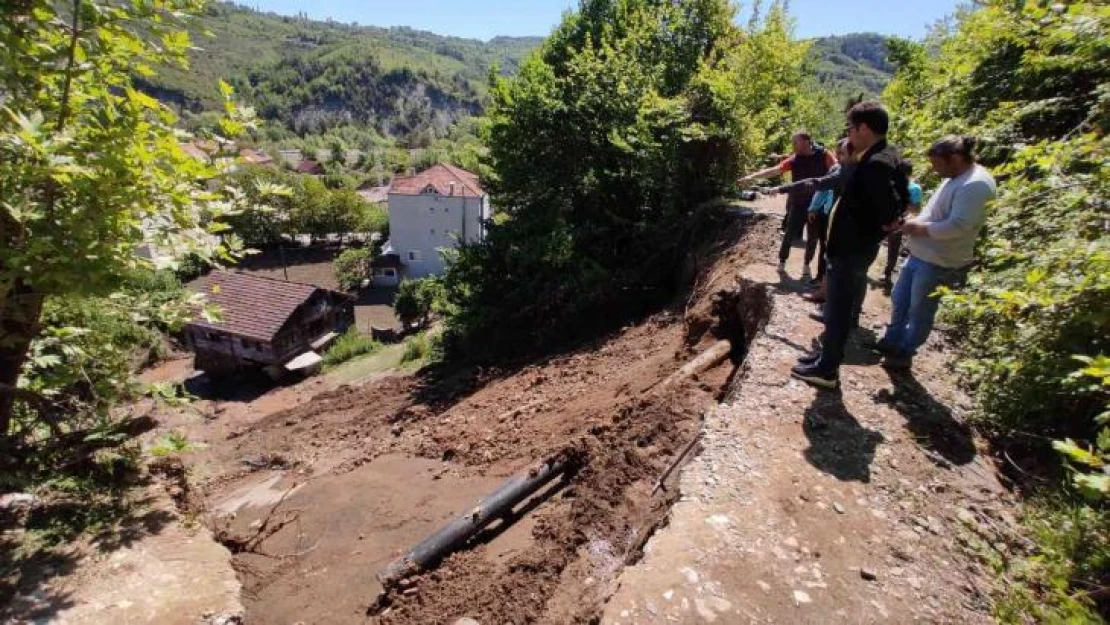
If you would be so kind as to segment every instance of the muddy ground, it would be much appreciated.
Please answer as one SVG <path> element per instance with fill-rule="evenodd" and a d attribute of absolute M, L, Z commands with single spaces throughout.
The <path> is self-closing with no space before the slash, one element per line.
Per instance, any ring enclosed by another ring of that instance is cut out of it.
<path fill-rule="evenodd" d="M 642 544 L 665 519 L 676 489 L 652 490 L 657 480 L 699 431 L 702 416 L 725 392 L 745 343 L 769 313 L 766 295 L 757 288 L 740 293 L 737 276 L 752 254 L 771 248 L 776 234 L 773 219 L 735 220 L 715 247 L 705 250 L 693 292 L 652 316 L 585 346 L 512 370 L 391 375 L 362 386 L 338 386 L 313 395 L 313 382 L 249 400 L 206 403 L 187 429 L 206 446 L 188 455 L 196 481 L 194 499 L 204 510 L 205 522 L 234 550 L 248 623 L 451 623 L 464 616 L 486 623 L 587 623 L 599 615 L 622 567 L 637 560 Z M 375 574 L 427 534 L 469 508 L 513 474 L 555 454 L 570 454 L 579 468 L 541 492 L 511 521 L 499 522 L 437 568 L 384 595 L 373 614 L 367 611 L 383 591 Z M 700 375 L 674 380 L 674 373 L 693 357 L 725 337 L 735 340 L 733 358 Z M 280 411 L 268 397 L 283 397 L 290 407 Z"/>

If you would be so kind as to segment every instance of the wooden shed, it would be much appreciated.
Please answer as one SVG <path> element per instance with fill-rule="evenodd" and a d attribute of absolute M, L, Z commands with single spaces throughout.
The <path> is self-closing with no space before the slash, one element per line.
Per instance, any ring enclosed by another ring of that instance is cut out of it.
<path fill-rule="evenodd" d="M 241 273 L 217 270 L 193 283 L 192 288 L 206 295 L 208 301 L 220 308 L 220 321 L 211 322 L 198 318 L 186 326 L 186 341 L 195 354 L 195 368 L 211 374 L 224 374 L 249 369 L 273 367 L 294 371 L 312 368 L 320 362 L 319 351 L 354 324 L 354 298 L 347 294 L 314 286 Z"/>

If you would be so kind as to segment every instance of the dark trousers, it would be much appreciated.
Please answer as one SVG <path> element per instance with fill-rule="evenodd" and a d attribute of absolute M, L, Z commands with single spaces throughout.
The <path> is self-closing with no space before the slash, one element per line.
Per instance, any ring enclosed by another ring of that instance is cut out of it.
<path fill-rule="evenodd" d="M 897 263 L 903 240 L 903 234 L 900 232 L 893 232 L 887 236 L 887 254 L 886 265 L 884 271 L 885 278 L 889 282 Z"/>
<path fill-rule="evenodd" d="M 857 325 L 863 301 L 867 291 L 867 271 L 878 255 L 878 245 L 862 253 L 842 256 L 830 256 L 827 260 L 827 290 L 824 312 L 825 330 L 822 339 L 822 354 L 816 365 L 825 373 L 835 373 L 843 360 L 846 343 L 851 329 Z"/>
<path fill-rule="evenodd" d="M 804 230 L 806 238 L 805 263 L 808 267 L 816 253 L 820 228 L 814 223 L 808 221 L 808 202 L 796 201 L 789 197 L 787 205 L 786 225 L 779 253 L 779 262 L 785 262 L 789 257 L 791 247 L 794 239 L 801 237 Z"/>
<path fill-rule="evenodd" d="M 817 255 L 818 261 L 815 279 L 820 280 L 825 276 L 827 263 L 826 258 L 827 228 L 828 230 L 828 216 L 819 212 L 815 226 L 817 237 Z M 808 266 L 810 255 L 808 250 L 809 245 L 807 240 L 807 254 L 806 263 Z"/>

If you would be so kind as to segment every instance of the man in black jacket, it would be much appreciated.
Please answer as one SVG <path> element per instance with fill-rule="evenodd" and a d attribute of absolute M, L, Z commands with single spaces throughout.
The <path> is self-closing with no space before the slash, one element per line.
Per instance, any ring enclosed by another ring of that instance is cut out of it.
<path fill-rule="evenodd" d="M 829 217 L 827 252 L 828 266 L 826 276 L 828 288 L 824 317 L 825 326 L 821 351 L 803 357 L 792 371 L 793 376 L 818 387 L 834 389 L 839 385 L 838 370 L 844 355 L 845 344 L 853 325 L 855 303 L 867 289 L 867 270 L 876 258 L 882 238 L 896 227 L 908 196 L 905 177 L 896 170 L 902 158 L 896 148 L 887 144 L 886 137 L 890 119 L 887 113 L 876 101 L 856 104 L 848 113 L 848 137 L 860 156 L 852 175 L 845 180 L 841 196 Z"/>

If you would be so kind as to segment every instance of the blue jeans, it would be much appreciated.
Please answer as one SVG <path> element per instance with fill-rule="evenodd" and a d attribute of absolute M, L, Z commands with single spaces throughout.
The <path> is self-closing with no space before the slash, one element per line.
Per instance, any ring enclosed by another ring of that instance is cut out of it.
<path fill-rule="evenodd" d="M 940 299 L 934 294 L 939 286 L 955 287 L 961 283 L 966 275 L 967 268 L 947 268 L 933 264 L 911 255 L 903 267 L 892 293 L 892 320 L 882 340 L 894 345 L 907 355 L 912 355 L 927 339 L 932 330 Z"/>
<path fill-rule="evenodd" d="M 844 356 L 845 346 L 851 329 L 857 325 L 859 313 L 867 288 L 867 271 L 877 256 L 878 244 L 863 253 L 843 256 L 828 256 L 826 272 L 827 290 L 824 312 L 825 331 L 822 337 L 822 348 L 821 355 L 816 365 L 823 373 L 836 374 Z"/>

